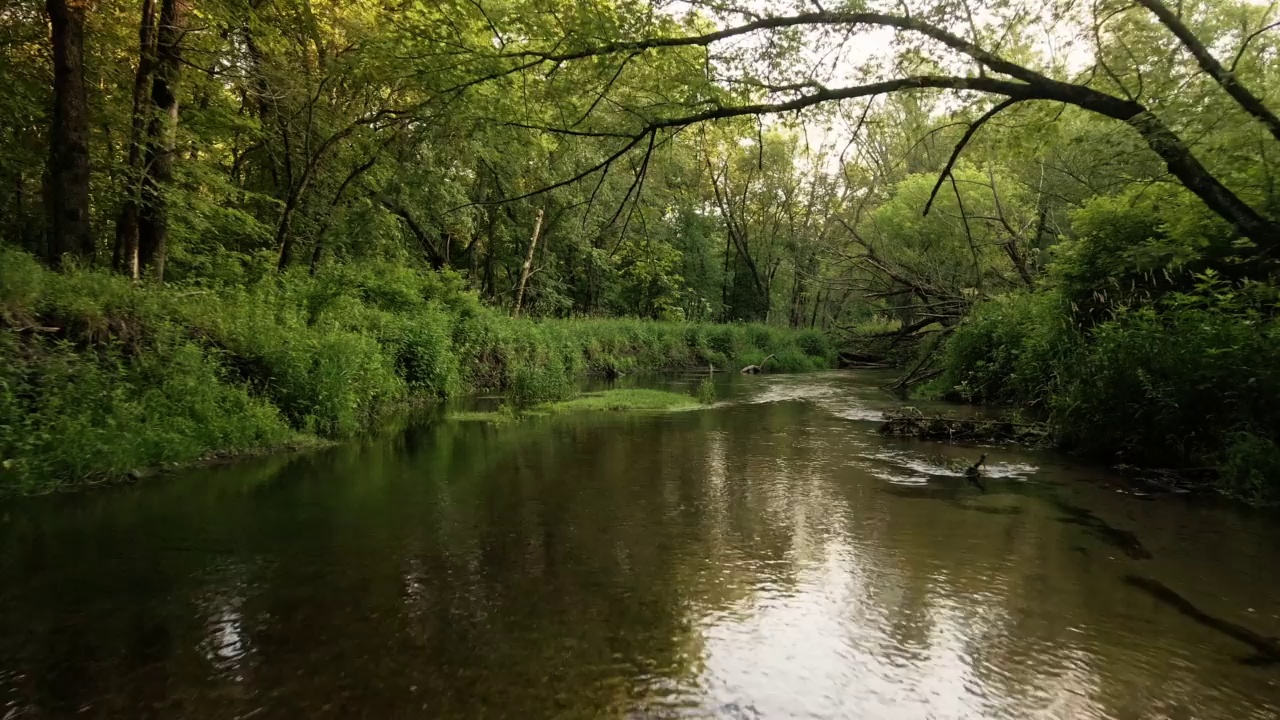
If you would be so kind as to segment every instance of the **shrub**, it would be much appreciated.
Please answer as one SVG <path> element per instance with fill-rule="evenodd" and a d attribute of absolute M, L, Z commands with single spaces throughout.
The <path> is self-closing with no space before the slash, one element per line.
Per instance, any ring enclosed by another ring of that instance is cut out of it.
<path fill-rule="evenodd" d="M 1025 293 L 1001 297 L 980 306 L 956 328 L 944 346 L 942 354 L 942 374 L 925 388 L 924 392 L 970 402 L 1002 403 L 1021 402 L 1036 404 L 1052 391 L 1056 368 L 1074 354 L 1080 339 L 1054 293 Z"/>
<path fill-rule="evenodd" d="M 303 272 L 273 273 L 270 258 L 242 257 L 226 262 L 228 282 L 207 277 L 198 285 L 141 286 L 102 271 L 49 272 L 24 253 L 0 250 L 0 406 L 0 493 L 36 491 L 89 478 L 110 478 L 141 466 L 187 462 L 212 453 L 232 452 L 296 441 L 302 433 L 344 438 L 367 429 L 386 407 L 412 397 L 443 398 L 476 388 L 503 388 L 514 408 L 561 400 L 573 394 L 578 378 L 589 372 L 626 372 L 746 364 L 775 353 L 778 368 L 797 370 L 829 365 L 830 347 L 824 336 L 753 325 L 720 326 L 634 320 L 513 320 L 480 304 L 455 273 L 418 271 L 377 261 L 329 267 L 314 278 Z M 31 332 L 32 326 L 57 328 L 55 332 Z"/>
<path fill-rule="evenodd" d="M 953 333 L 943 352 L 943 372 L 931 389 L 970 400 L 1038 405 L 1045 409 L 1060 445 L 1103 459 L 1166 467 L 1217 466 L 1223 490 L 1254 499 L 1280 495 L 1280 473 L 1275 472 L 1276 445 L 1280 438 L 1280 321 L 1275 316 L 1275 290 L 1257 283 L 1229 283 L 1206 271 L 1194 276 L 1194 287 L 1187 292 L 1167 291 L 1156 301 L 1134 306 L 1117 306 L 1082 330 L 1073 327 L 1071 309 L 1053 290 L 998 299 L 981 307 Z"/>
<path fill-rule="evenodd" d="M 1275 440 L 1246 431 L 1238 431 L 1228 434 L 1225 446 L 1217 459 L 1220 472 L 1219 483 L 1223 490 L 1232 495 L 1251 501 L 1280 501 L 1280 485 L 1277 481 L 1280 476 L 1280 445 Z"/>

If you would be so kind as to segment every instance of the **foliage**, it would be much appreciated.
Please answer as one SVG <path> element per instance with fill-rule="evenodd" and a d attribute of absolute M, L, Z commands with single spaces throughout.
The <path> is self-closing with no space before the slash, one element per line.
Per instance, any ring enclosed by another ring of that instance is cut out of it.
<path fill-rule="evenodd" d="M 543 405 L 540 409 L 551 412 L 585 411 L 589 410 L 602 411 L 667 410 L 691 408 L 695 405 L 695 400 L 684 394 L 648 389 L 621 389 L 587 394 L 577 398 Z"/>
<path fill-rule="evenodd" d="M 1257 283 L 1231 283 L 1208 271 L 1187 279 L 1188 292 L 1169 292 L 1153 303 L 1113 308 L 1108 317 L 1081 330 L 1058 289 L 1003 298 L 983 306 L 953 334 L 944 351 L 944 372 L 931 388 L 978 402 L 1026 402 L 1047 412 L 1058 443 L 1098 458 L 1165 467 L 1220 467 L 1220 488 L 1251 499 L 1280 498 L 1280 489 L 1271 473 L 1280 441 L 1280 327 L 1274 289 Z"/>
<path fill-rule="evenodd" d="M 193 1 L 162 69 L 138 40 L 147 23 L 135 1 L 101 0 L 86 17 L 82 146 L 50 112 L 69 100 L 55 94 L 45 3 L 15 0 L 0 15 L 0 241 L 68 268 L 59 276 L 12 252 L 0 264 L 0 321 L 10 332 L 7 418 L 44 401 L 39 361 L 101 386 L 129 385 L 133 404 L 180 366 L 273 408 L 289 430 L 338 437 L 358 432 L 390 405 L 491 386 L 521 408 L 568 397 L 580 374 L 767 363 L 770 371 L 831 365 L 837 344 L 875 362 L 915 357 L 905 382 L 938 375 L 927 391 L 976 402 L 1027 403 L 1052 418 L 1060 439 L 1087 452 L 1216 465 L 1238 493 L 1258 484 L 1243 465 L 1277 437 L 1272 409 L 1244 398 L 1271 379 L 1280 224 L 1280 61 L 1273 7 L 1243 0 L 1191 0 L 1162 15 L 1163 0 L 1129 4 L 982 0 L 961 12 L 939 0 L 804 7 L 706 3 L 411 0 L 392 6 L 359 0 Z M 169 233 L 137 288 L 104 271 L 133 276 L 127 220 L 133 207 Z M 89 210 L 93 247 L 63 256 L 50 208 L 69 191 Z M 92 171 L 87 188 L 49 181 L 52 147 L 75 153 Z M 185 454 L 251 442 L 216 432 Z M 523 321 L 505 318 L 524 277 Z M 177 102 L 160 103 L 171 80 Z"/>
<path fill-rule="evenodd" d="M 420 272 L 381 262 L 346 264 L 311 276 L 302 272 L 255 275 L 249 266 L 232 283 L 162 288 L 134 285 L 124 278 L 100 271 L 49 272 L 23 252 L 0 252 L 0 322 L 0 493 L 41 491 L 88 480 L 118 478 L 136 469 L 307 441 L 312 436 L 342 438 L 368 430 L 391 406 L 484 388 L 504 389 L 512 406 L 521 409 L 569 398 L 583 374 L 621 367 L 634 371 L 706 366 L 710 334 L 726 340 L 727 361 L 747 363 L 756 351 L 789 354 L 796 368 L 827 367 L 833 362 L 829 346 L 818 336 L 759 326 L 721 326 L 634 320 L 513 320 L 486 308 L 450 273 Z M 632 399 L 649 408 L 652 398 L 642 394 Z"/>
<path fill-rule="evenodd" d="M 696 393 L 696 397 L 699 403 L 703 405 L 711 405 L 715 403 L 717 395 L 714 381 L 712 377 L 708 376 L 699 382 Z"/>
<path fill-rule="evenodd" d="M 941 352 L 943 373 L 921 391 L 927 394 L 938 394 L 967 402 L 1002 404 L 1041 398 L 1056 385 L 1056 368 L 1070 364 L 1079 343 L 1079 335 L 1067 314 L 1063 312 L 1060 297 L 1051 293 L 1017 294 L 1000 296 L 980 306 L 956 328 Z"/>

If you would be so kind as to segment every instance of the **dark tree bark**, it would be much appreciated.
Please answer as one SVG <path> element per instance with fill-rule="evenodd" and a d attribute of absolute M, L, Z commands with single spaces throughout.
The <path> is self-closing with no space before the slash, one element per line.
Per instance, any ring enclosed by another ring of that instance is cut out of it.
<path fill-rule="evenodd" d="M 156 47 L 155 0 L 143 0 L 139 30 L 140 51 L 134 82 L 132 118 L 126 173 L 127 191 L 117 222 L 113 266 L 116 271 L 124 273 L 137 280 L 139 276 L 139 209 L 144 171 L 143 161 L 146 142 L 147 120 L 149 116 Z"/>
<path fill-rule="evenodd" d="M 381 198 L 380 202 L 384 208 L 401 219 L 419 242 L 432 269 L 438 271 L 443 269 L 446 265 L 446 258 L 425 228 L 419 224 L 410 212 L 396 200 L 389 198 Z"/>
<path fill-rule="evenodd" d="M 180 43 L 184 33 L 189 0 L 162 0 L 157 38 L 156 61 L 151 96 L 154 114 L 148 125 L 146 157 L 146 171 L 142 187 L 142 203 L 139 226 L 139 263 L 156 281 L 163 281 L 170 229 L 167 193 L 172 182 L 178 113 L 177 92 L 182 63 Z"/>
<path fill-rule="evenodd" d="M 52 31 L 54 103 L 52 118 L 48 185 L 50 222 L 47 258 L 56 266 L 68 255 L 92 261 L 95 247 L 90 225 L 90 191 L 89 123 L 84 72 L 84 44 L 85 0 L 47 0 L 46 8 L 50 18 Z"/>

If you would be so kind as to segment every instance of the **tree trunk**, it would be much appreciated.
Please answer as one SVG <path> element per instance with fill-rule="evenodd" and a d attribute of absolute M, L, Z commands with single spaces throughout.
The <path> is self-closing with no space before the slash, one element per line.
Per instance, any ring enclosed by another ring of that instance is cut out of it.
<path fill-rule="evenodd" d="M 275 240 L 278 254 L 277 271 L 282 273 L 292 261 L 293 242 L 290 232 L 293 214 L 298 204 L 300 192 L 290 192 L 286 199 L 281 218 L 278 225 Z"/>
<path fill-rule="evenodd" d="M 376 151 L 368 160 L 350 171 L 332 198 L 323 224 L 316 235 L 316 239 L 310 263 L 309 274 L 315 276 L 323 253 L 325 236 L 331 227 L 342 204 L 345 193 L 354 181 L 374 166 L 380 154 Z"/>
<path fill-rule="evenodd" d="M 512 313 L 513 318 L 519 318 L 524 294 L 531 271 L 534 254 L 541 229 L 544 215 L 543 210 L 539 209 L 536 215 L 535 224 L 521 273 Z"/>
<path fill-rule="evenodd" d="M 808 327 L 811 329 L 815 327 L 817 323 L 817 319 L 819 311 L 823 298 L 823 290 L 819 288 L 814 304 Z"/>
<path fill-rule="evenodd" d="M 496 298 L 496 286 L 494 276 L 494 262 L 496 239 L 496 211 L 491 207 L 488 212 L 488 218 L 486 236 L 486 248 L 484 274 L 482 284 L 482 294 L 491 301 Z"/>
<path fill-rule="evenodd" d="M 1184 142 L 1152 113 L 1145 110 L 1123 120 L 1142 135 L 1148 146 L 1164 160 L 1167 168 L 1186 187 L 1200 198 L 1208 207 L 1230 223 L 1243 236 L 1255 242 L 1263 254 L 1270 254 L 1280 249 L 1280 224 L 1261 215 L 1227 188 L 1198 161 Z"/>
<path fill-rule="evenodd" d="M 94 254 L 94 242 L 90 226 L 90 188 L 89 123 L 84 72 L 84 44 L 85 0 L 47 0 L 46 6 L 51 23 L 54 99 L 50 144 L 49 174 L 50 226 L 48 258 L 55 265 L 60 264 L 66 254 L 91 261 Z"/>
<path fill-rule="evenodd" d="M 156 53 L 155 0 L 143 0 L 139 30 L 140 51 L 134 82 L 132 118 L 126 174 L 127 190 L 116 225 L 115 249 L 113 256 L 115 270 L 126 274 L 136 280 L 139 276 L 139 208 L 144 172 L 143 164 L 152 80 Z"/>
<path fill-rule="evenodd" d="M 170 227 L 166 195 L 172 182 L 178 113 L 177 92 L 181 69 L 181 39 L 184 33 L 189 0 L 163 0 L 158 27 L 155 70 L 151 96 L 154 114 L 148 125 L 146 156 L 146 171 L 142 186 L 142 204 L 139 215 L 139 265 L 148 269 L 154 280 L 163 281 Z"/>
<path fill-rule="evenodd" d="M 730 317 L 730 309 L 728 295 L 728 290 L 730 278 L 730 261 L 732 245 L 731 244 L 731 231 L 726 228 L 726 241 L 724 251 L 721 285 L 721 296 L 722 304 L 720 316 L 720 322 L 727 322 Z"/>
<path fill-rule="evenodd" d="M 403 220 L 417 239 L 422 247 L 425 255 L 433 270 L 438 271 L 445 268 L 445 258 L 431 238 L 426 229 L 418 223 L 406 207 L 400 205 L 398 200 L 383 197 L 380 201 L 384 208 Z"/>

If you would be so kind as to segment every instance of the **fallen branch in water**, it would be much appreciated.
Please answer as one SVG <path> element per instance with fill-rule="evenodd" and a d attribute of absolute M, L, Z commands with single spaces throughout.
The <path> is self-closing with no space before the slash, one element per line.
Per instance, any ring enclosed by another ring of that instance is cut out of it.
<path fill-rule="evenodd" d="M 758 374 L 762 372 L 765 364 L 771 359 L 775 357 L 772 353 L 770 355 L 764 358 L 759 364 L 746 366 L 740 370 L 741 374 Z"/>
<path fill-rule="evenodd" d="M 953 418 L 940 415 L 926 416 L 915 410 L 906 410 L 901 412 L 889 414 L 879 430 L 880 434 L 913 437 L 929 440 L 972 442 L 1004 442 L 1034 445 L 1044 443 L 1048 438 L 1048 429 L 1043 423 L 1022 423 L 999 419 L 990 419 L 978 417 L 966 418 Z"/>

